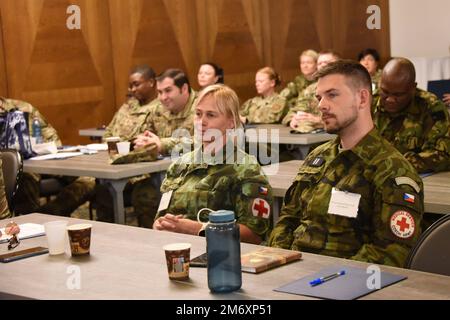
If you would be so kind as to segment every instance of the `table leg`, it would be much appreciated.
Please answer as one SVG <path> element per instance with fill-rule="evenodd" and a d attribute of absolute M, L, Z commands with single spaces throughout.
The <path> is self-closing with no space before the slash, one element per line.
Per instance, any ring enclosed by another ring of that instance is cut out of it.
<path fill-rule="evenodd" d="M 129 179 L 115 180 L 111 180 L 99 179 L 100 183 L 107 185 L 111 192 L 113 198 L 114 218 L 114 223 L 125 224 L 126 223 L 123 195 L 123 191 Z"/>

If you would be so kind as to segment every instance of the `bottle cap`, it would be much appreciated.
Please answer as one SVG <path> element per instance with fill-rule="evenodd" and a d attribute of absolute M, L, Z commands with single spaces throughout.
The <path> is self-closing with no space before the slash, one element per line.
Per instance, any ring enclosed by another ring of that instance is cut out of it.
<path fill-rule="evenodd" d="M 211 223 L 217 223 L 230 222 L 234 220 L 235 219 L 235 215 L 233 211 L 227 210 L 220 210 L 216 211 L 213 211 L 209 213 L 209 219 Z"/>

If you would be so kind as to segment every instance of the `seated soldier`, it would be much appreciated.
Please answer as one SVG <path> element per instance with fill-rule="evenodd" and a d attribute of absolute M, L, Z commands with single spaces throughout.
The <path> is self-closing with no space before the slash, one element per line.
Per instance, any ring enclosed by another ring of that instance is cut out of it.
<path fill-rule="evenodd" d="M 380 82 L 379 95 L 375 95 L 373 106 L 373 115 L 374 123 L 381 135 L 403 154 L 406 159 L 412 164 L 419 173 L 446 171 L 450 170 L 450 129 L 449 114 L 445 105 L 432 93 L 416 88 L 415 75 L 415 68 L 411 61 L 404 58 L 395 58 L 388 62 L 383 70 Z"/>
<path fill-rule="evenodd" d="M 358 60 L 368 71 L 371 77 L 372 81 L 372 90 L 375 94 L 377 92 L 381 75 L 381 69 L 378 68 L 380 61 L 380 57 L 378 52 L 374 49 L 369 48 L 361 51 L 358 55 Z"/>
<path fill-rule="evenodd" d="M 128 98 L 126 102 L 120 107 L 107 127 L 103 139 L 110 137 L 119 137 L 123 140 L 127 140 L 133 143 L 135 138 L 144 132 L 146 127 L 146 121 L 151 109 L 159 102 L 155 97 L 156 89 L 156 85 L 155 74 L 152 68 L 146 65 L 140 65 L 135 67 L 131 70 L 129 75 Z M 112 221 L 113 203 L 112 197 L 108 188 L 104 185 L 97 184 L 95 191 L 96 197 L 96 211 L 97 219 L 101 221 Z M 134 185 L 149 175 L 136 177 L 129 180 L 124 189 L 124 201 L 126 205 L 131 205 L 131 193 Z"/>
<path fill-rule="evenodd" d="M 50 176 L 56 178 L 65 186 L 55 199 L 42 206 L 40 204 L 40 185 L 41 175 L 33 173 L 24 172 L 21 178 L 21 182 L 15 196 L 15 213 L 20 214 L 26 214 L 36 212 L 68 216 L 77 208 L 92 197 L 95 185 L 95 180 L 91 177 L 78 177 Z M 34 107 L 30 104 L 22 101 L 0 98 L 0 110 L 5 111 L 9 111 L 16 108 L 20 111 L 27 113 L 29 119 L 37 118 L 40 123 L 43 142 L 55 142 L 58 147 L 62 144 L 55 129 L 49 124 L 41 113 Z M 32 121 L 29 121 L 29 132 L 32 133 Z"/>
<path fill-rule="evenodd" d="M 157 149 L 159 154 L 166 155 L 170 155 L 173 150 L 184 149 L 184 145 L 180 143 L 186 141 L 171 136 L 178 129 L 185 129 L 188 133 L 193 134 L 193 114 L 194 116 L 193 104 L 196 98 L 196 92 L 191 89 L 188 78 L 183 71 L 176 69 L 168 69 L 156 78 L 156 83 L 158 95 L 158 99 L 152 107 L 146 119 L 144 132 L 136 137 L 134 141 L 134 147 L 136 151 L 154 145 Z M 155 189 L 154 184 L 151 177 L 146 177 L 133 184 L 131 192 L 131 202 L 139 221 L 139 225 L 144 227 L 151 228 L 156 214 L 160 196 L 159 190 Z M 111 202 L 107 202 L 102 204 L 105 209 L 109 204 L 109 208 L 100 215 L 98 215 L 100 220 L 105 221 L 112 221 L 113 217 L 113 210 Z M 191 141 L 189 138 L 186 144 L 188 144 L 189 151 L 191 148 Z"/>
<path fill-rule="evenodd" d="M 197 79 L 200 89 L 200 90 L 210 85 L 218 83 L 224 83 L 224 73 L 223 69 L 216 64 L 211 62 L 206 62 L 201 65 L 198 72 Z"/>
<path fill-rule="evenodd" d="M 298 96 L 302 94 L 305 89 L 310 85 L 315 82 L 313 75 L 317 70 L 317 65 L 318 55 L 316 51 L 310 49 L 302 52 L 299 58 L 299 62 L 301 74 L 296 77 L 293 81 L 288 83 L 286 87 L 281 91 L 280 95 L 286 99 L 286 103 L 289 109 L 290 108 L 295 105 L 295 102 Z"/>
<path fill-rule="evenodd" d="M 304 90 L 302 94 L 298 96 L 295 104 L 289 111 L 282 121 L 283 124 L 289 126 L 295 130 L 306 133 L 318 128 L 323 128 L 323 123 L 321 119 L 320 111 L 318 107 L 318 103 L 315 97 L 315 93 L 317 85 L 316 81 Z M 339 59 L 339 55 L 332 51 L 323 51 L 319 53 L 317 69 L 320 70 L 328 64 Z"/>
<path fill-rule="evenodd" d="M 286 193 L 279 220 L 271 233 L 269 244 L 271 246 L 304 251 L 373 263 L 403 267 L 409 252 L 419 238 L 421 231 L 420 227 L 424 209 L 422 181 L 412 166 L 390 143 L 383 139 L 374 126 L 371 115 L 372 89 L 370 75 L 362 65 L 354 61 L 346 60 L 332 63 L 317 72 L 318 81 L 316 95 L 327 133 L 338 134 L 337 138 L 314 149 L 305 160 L 293 184 Z"/>
<path fill-rule="evenodd" d="M 157 102 L 155 94 L 155 83 L 156 83 L 154 70 L 146 65 L 135 66 L 130 72 L 129 77 L 129 92 L 127 101 L 119 108 L 112 120 L 106 128 L 103 138 L 104 140 L 109 137 L 117 136 L 124 140 L 132 141 L 138 135 L 144 132 L 145 126 L 145 121 L 153 105 Z"/>
<path fill-rule="evenodd" d="M 161 204 L 153 226 L 153 229 L 197 235 L 201 233 L 206 225 L 197 221 L 197 213 L 203 208 L 214 210 L 224 209 L 234 211 L 240 230 L 240 238 L 244 242 L 259 244 L 265 238 L 271 227 L 272 192 L 267 180 L 256 160 L 237 147 L 234 140 L 236 129 L 242 128 L 239 116 L 239 101 L 235 92 L 225 85 L 213 85 L 201 90 L 195 109 L 195 138 L 198 142 L 194 151 L 184 155 L 168 169 L 166 177 L 161 187 L 161 191 L 168 202 L 166 207 Z"/>
<path fill-rule="evenodd" d="M 264 123 L 268 124 L 273 123 L 280 123 L 286 111 L 286 100 L 275 91 L 275 87 L 279 85 L 281 82 L 280 78 L 273 68 L 269 67 L 265 67 L 257 71 L 255 81 L 255 86 L 259 96 L 250 99 L 244 103 L 241 109 L 241 121 L 244 123 Z"/>

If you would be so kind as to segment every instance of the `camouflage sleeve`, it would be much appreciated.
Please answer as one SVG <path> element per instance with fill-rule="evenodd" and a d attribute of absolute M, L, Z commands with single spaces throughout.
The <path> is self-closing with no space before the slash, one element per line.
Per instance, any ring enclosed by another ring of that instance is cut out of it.
<path fill-rule="evenodd" d="M 421 233 L 420 225 L 422 220 L 424 207 L 423 198 L 422 183 L 418 184 L 408 177 L 401 177 L 401 179 L 406 179 L 406 183 L 399 180 L 386 182 L 376 193 L 374 197 L 375 214 L 372 218 L 372 229 L 373 235 L 359 250 L 351 259 L 372 263 L 389 265 L 399 267 L 403 267 L 407 257 L 411 249 L 417 241 Z M 416 188 L 411 187 L 412 183 L 416 185 Z M 412 181 L 411 185 L 408 181 Z"/>
<path fill-rule="evenodd" d="M 174 154 L 178 155 L 186 153 L 192 151 L 194 144 L 194 143 L 193 139 L 189 136 L 190 137 L 184 136 L 176 138 L 172 137 L 168 138 L 161 138 L 161 145 L 162 149 L 161 154 L 166 155 Z"/>
<path fill-rule="evenodd" d="M 290 249 L 294 240 L 294 232 L 299 225 L 301 216 L 301 206 L 300 199 L 301 189 L 299 183 L 296 178 L 296 180 L 287 191 L 284 199 L 284 203 L 280 213 L 280 217 L 273 230 L 269 238 L 268 242 L 268 246 Z"/>
<path fill-rule="evenodd" d="M 8 204 L 6 196 L 2 166 L 2 161 L 0 157 L 0 220 L 9 218 L 12 216 L 10 211 L 9 210 Z"/>
<path fill-rule="evenodd" d="M 121 109 L 119 109 L 115 114 L 113 117 L 113 118 L 106 128 L 102 139 L 103 139 L 104 142 L 106 138 L 115 136 L 114 133 L 115 129 L 119 122 L 118 123 L 119 114 Z"/>
<path fill-rule="evenodd" d="M 252 99 L 247 100 L 243 105 L 242 104 L 240 115 L 246 117 L 249 115 L 249 109 L 251 105 L 252 101 Z"/>
<path fill-rule="evenodd" d="M 285 88 L 280 92 L 280 95 L 286 99 L 287 101 L 297 97 L 298 95 L 297 87 L 295 83 L 296 82 L 289 82 Z"/>
<path fill-rule="evenodd" d="M 233 188 L 236 217 L 237 217 L 237 222 L 246 226 L 263 239 L 267 238 L 272 226 L 272 218 L 273 199 L 271 186 L 269 184 L 267 179 L 260 171 L 260 166 L 257 164 L 253 164 L 249 165 L 246 165 L 246 169 L 240 173 L 239 181 L 237 185 Z"/>
<path fill-rule="evenodd" d="M 418 148 L 417 152 L 411 151 L 404 154 L 405 158 L 414 166 L 419 173 L 434 171 L 437 172 L 450 170 L 450 124 L 449 115 L 447 109 L 443 103 L 437 100 L 436 99 L 431 109 L 432 111 L 431 117 L 434 123 L 429 131 L 427 133 L 423 145 Z"/>

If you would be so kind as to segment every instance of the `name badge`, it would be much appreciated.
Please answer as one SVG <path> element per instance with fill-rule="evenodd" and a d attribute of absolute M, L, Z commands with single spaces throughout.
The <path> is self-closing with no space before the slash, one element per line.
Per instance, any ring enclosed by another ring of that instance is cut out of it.
<path fill-rule="evenodd" d="M 162 211 L 167 209 L 170 203 L 170 201 L 172 196 L 173 190 L 170 190 L 162 195 L 158 209 L 158 212 Z"/>
<path fill-rule="evenodd" d="M 358 208 L 361 196 L 362 195 L 354 193 L 348 192 L 340 191 L 334 188 L 333 188 L 328 210 L 328 213 L 331 214 L 343 216 L 351 218 L 356 218 L 358 213 Z"/>

